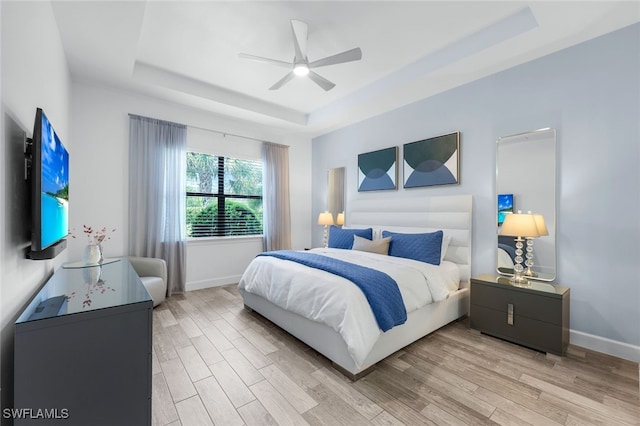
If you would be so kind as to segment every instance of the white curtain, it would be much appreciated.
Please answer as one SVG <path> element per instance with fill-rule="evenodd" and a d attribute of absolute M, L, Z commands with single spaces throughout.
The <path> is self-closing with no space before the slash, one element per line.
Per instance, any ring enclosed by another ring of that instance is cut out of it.
<path fill-rule="evenodd" d="M 182 125 L 130 114 L 129 185 L 129 255 L 136 256 L 162 258 L 167 262 L 167 295 L 184 292 L 186 277 L 186 213 L 185 208 L 186 143 L 187 127 Z"/>
<path fill-rule="evenodd" d="M 289 159 L 287 146 L 264 142 L 262 146 L 263 176 L 263 208 L 264 222 L 263 226 L 264 242 L 264 249 L 268 251 L 277 250 L 291 249 L 290 201 L 289 188 Z"/>

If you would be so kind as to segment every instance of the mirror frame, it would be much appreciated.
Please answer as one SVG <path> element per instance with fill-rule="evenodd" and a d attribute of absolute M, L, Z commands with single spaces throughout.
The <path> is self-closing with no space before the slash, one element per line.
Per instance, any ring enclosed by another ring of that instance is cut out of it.
<path fill-rule="evenodd" d="M 513 270 L 499 267 L 500 252 L 498 247 L 500 226 L 498 222 L 498 207 L 497 198 L 500 193 L 500 147 L 506 144 L 545 142 L 553 145 L 552 150 L 553 155 L 544 155 L 545 167 L 540 167 L 541 162 L 533 163 L 535 159 L 533 155 L 520 155 L 517 167 L 526 175 L 529 183 L 547 181 L 544 188 L 536 189 L 535 194 L 544 194 L 545 199 L 541 210 L 535 210 L 535 205 L 519 205 L 518 198 L 514 193 L 514 211 L 532 212 L 538 214 L 543 214 L 549 233 L 547 237 L 540 237 L 550 240 L 544 241 L 545 253 L 552 249 L 552 255 L 545 254 L 547 261 L 542 265 L 536 265 L 537 255 L 534 259 L 533 269 L 537 276 L 527 276 L 531 280 L 545 281 L 549 282 L 556 280 L 557 270 L 557 205 L 556 201 L 557 185 L 557 134 L 555 128 L 545 128 L 516 134 L 499 137 L 496 141 L 496 174 L 494 198 L 496 229 L 496 253 L 495 257 L 496 263 L 496 272 L 501 275 L 513 276 Z M 534 257 L 536 253 L 536 242 L 539 247 L 542 241 L 534 241 Z M 538 171 L 538 176 L 534 174 Z"/>

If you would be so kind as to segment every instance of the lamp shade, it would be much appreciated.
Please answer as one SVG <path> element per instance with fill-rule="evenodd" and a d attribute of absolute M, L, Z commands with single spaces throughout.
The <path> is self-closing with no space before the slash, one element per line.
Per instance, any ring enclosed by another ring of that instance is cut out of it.
<path fill-rule="evenodd" d="M 538 227 L 539 236 L 548 236 L 549 234 L 543 215 L 539 214 L 534 214 L 534 219 L 536 223 L 537 229 Z"/>
<path fill-rule="evenodd" d="M 325 226 L 334 224 L 333 216 L 331 212 L 326 211 L 324 212 L 319 214 L 318 221 L 318 225 L 325 225 Z"/>
<path fill-rule="evenodd" d="M 342 213 L 338 213 L 336 220 L 336 224 L 341 226 L 344 225 L 345 221 L 345 215 L 343 211 Z"/>
<path fill-rule="evenodd" d="M 507 214 L 500 230 L 500 235 L 519 237 L 536 237 L 540 236 L 533 214 L 525 214 L 517 213 L 515 214 Z"/>

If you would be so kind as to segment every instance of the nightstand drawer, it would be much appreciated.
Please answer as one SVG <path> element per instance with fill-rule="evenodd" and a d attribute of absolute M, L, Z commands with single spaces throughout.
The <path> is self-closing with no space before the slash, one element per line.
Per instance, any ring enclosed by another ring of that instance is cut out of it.
<path fill-rule="evenodd" d="M 478 282 L 474 282 L 472 289 L 472 304 L 483 307 L 503 313 L 505 319 L 507 314 L 508 306 L 512 305 L 516 316 L 561 326 L 563 322 L 562 299 L 555 297 L 551 297 L 541 294 L 512 290 L 503 286 L 503 288 L 487 285 Z"/>
<path fill-rule="evenodd" d="M 470 319 L 472 328 L 493 336 L 505 339 L 536 349 L 560 355 L 564 353 L 563 331 L 561 326 L 535 320 L 521 316 L 514 312 L 513 321 L 513 325 L 508 324 L 507 312 L 500 311 L 476 305 L 471 305 Z"/>

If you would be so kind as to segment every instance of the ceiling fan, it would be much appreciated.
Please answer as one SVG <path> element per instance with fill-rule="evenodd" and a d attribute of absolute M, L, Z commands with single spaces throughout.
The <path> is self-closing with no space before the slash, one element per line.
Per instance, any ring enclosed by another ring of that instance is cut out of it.
<path fill-rule="evenodd" d="M 289 68 L 292 70 L 280 80 L 268 89 L 271 90 L 277 90 L 296 76 L 306 76 L 326 91 L 332 90 L 335 84 L 314 72 L 312 69 L 331 65 L 360 60 L 362 56 L 361 48 L 356 48 L 311 62 L 307 59 L 307 43 L 308 27 L 306 23 L 298 20 L 291 20 L 295 52 L 293 62 L 288 62 L 242 53 L 238 54 L 240 58 L 255 60 Z"/>

